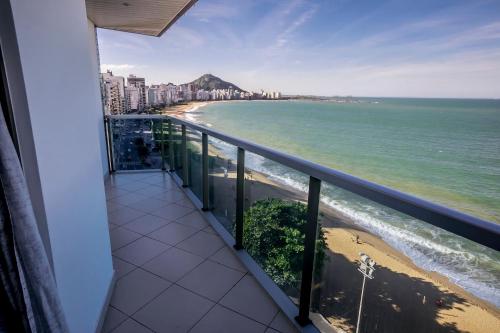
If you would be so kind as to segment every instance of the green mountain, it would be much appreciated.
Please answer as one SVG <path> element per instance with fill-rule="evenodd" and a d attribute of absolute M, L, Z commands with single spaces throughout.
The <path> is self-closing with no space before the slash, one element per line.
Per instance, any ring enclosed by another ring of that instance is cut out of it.
<path fill-rule="evenodd" d="M 208 90 L 217 89 L 227 89 L 231 88 L 237 90 L 245 92 L 245 91 L 234 84 L 223 80 L 211 74 L 205 74 L 190 83 L 196 85 L 200 89 Z"/>

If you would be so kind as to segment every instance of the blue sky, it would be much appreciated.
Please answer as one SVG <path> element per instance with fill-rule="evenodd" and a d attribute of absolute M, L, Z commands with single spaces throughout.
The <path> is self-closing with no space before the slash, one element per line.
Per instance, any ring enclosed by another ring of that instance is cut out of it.
<path fill-rule="evenodd" d="M 418 97 L 487 97 L 500 98 L 500 1 L 482 1 L 400 0 L 390 1 L 322 0 L 314 1 L 254 0 L 200 0 L 160 38 L 151 37 L 98 29 L 101 70 L 111 69 L 117 75 L 135 74 L 146 77 L 147 84 L 164 82 L 183 83 L 190 81 L 205 73 L 212 73 L 247 90 L 278 90 L 288 94 Z"/>

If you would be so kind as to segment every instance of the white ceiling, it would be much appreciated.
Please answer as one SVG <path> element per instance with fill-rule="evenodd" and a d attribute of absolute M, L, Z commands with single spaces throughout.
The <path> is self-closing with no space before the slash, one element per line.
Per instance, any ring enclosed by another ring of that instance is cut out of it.
<path fill-rule="evenodd" d="M 117 30 L 154 36 L 160 36 L 198 0 L 86 0 L 87 16 L 97 27 L 101 28 Z"/>

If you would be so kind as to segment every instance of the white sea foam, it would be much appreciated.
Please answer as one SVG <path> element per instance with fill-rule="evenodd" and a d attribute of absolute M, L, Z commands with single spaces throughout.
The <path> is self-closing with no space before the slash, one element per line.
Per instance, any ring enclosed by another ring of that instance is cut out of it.
<path fill-rule="evenodd" d="M 479 252 L 473 252 L 463 244 L 468 241 L 452 236 L 445 231 L 420 221 L 391 212 L 388 212 L 378 205 L 367 202 L 358 202 L 349 199 L 348 193 L 346 198 L 339 198 L 335 199 L 327 195 L 321 195 L 321 201 L 349 218 L 362 227 L 379 236 L 390 245 L 407 256 L 418 266 L 428 271 L 435 271 L 447 277 L 454 283 L 477 296 L 500 307 L 500 290 L 498 286 L 498 278 L 490 271 L 482 269 L 481 264 L 495 259 Z M 274 165 L 261 156 L 250 154 L 247 164 L 250 168 L 269 175 L 271 179 L 304 192 L 307 191 L 307 177 L 301 177 L 296 173 L 290 172 L 283 167 Z M 418 234 L 425 227 L 425 236 Z M 339 188 L 336 192 L 343 192 Z"/>

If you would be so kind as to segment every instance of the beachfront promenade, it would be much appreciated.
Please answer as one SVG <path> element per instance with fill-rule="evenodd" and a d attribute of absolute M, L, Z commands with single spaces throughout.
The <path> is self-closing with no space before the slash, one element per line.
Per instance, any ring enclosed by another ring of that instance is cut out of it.
<path fill-rule="evenodd" d="M 423 332 L 459 331 L 478 332 L 495 332 L 499 324 L 499 311 L 495 306 L 484 301 L 449 281 L 446 277 L 438 272 L 429 272 L 416 266 L 411 260 L 379 237 L 362 228 L 340 212 L 323 203 L 319 203 L 320 221 L 327 245 L 326 262 L 320 276 L 313 281 L 311 293 L 311 318 L 318 327 L 353 331 L 356 323 L 362 277 L 357 270 L 360 252 L 368 253 L 377 263 L 375 278 L 368 282 L 365 292 L 365 304 L 362 316 L 363 332 Z M 146 121 L 152 129 L 146 134 L 155 136 L 156 147 L 150 147 L 155 159 L 163 159 L 168 171 L 173 164 L 172 174 L 178 185 L 186 185 L 181 190 L 187 194 L 194 208 L 202 208 L 205 194 L 204 187 L 203 137 L 199 128 L 182 130 L 184 122 L 173 124 L 172 133 L 155 133 L 155 129 L 168 129 L 168 121 L 159 126 L 161 118 Z M 237 212 L 238 165 L 237 158 L 228 155 L 211 139 L 206 142 L 209 206 L 209 213 L 200 213 L 210 221 L 219 223 L 223 239 L 234 236 Z M 308 193 L 281 183 L 271 176 L 252 168 L 247 164 L 244 173 L 244 187 L 243 198 L 245 210 L 261 199 L 274 198 L 290 201 L 308 202 Z M 285 310 L 300 307 L 301 292 L 300 287 L 280 290 L 281 295 L 287 297 L 289 303 L 283 306 L 283 298 L 276 294 L 276 288 L 265 289 L 289 317 L 293 317 Z M 135 170 L 145 168 L 141 161 L 136 161 Z M 129 120 L 143 127 L 146 120 Z M 125 121 L 123 117 L 115 117 L 116 121 Z M 142 173 L 134 173 L 135 177 L 141 177 Z M 156 203 L 160 198 L 153 196 Z"/>

